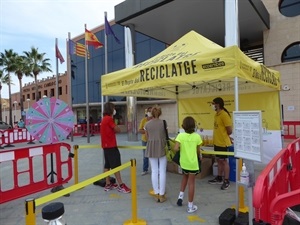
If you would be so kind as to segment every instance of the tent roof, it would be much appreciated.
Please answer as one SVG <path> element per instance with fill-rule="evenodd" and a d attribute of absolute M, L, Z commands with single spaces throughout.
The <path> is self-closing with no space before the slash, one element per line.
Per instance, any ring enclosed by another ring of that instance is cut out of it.
<path fill-rule="evenodd" d="M 108 74 L 101 77 L 102 91 L 103 95 L 152 97 L 155 98 L 168 98 L 173 99 L 233 94 L 235 87 L 235 77 L 238 77 L 238 83 L 239 93 L 262 92 L 280 90 L 280 76 L 279 72 L 269 69 L 262 64 L 256 62 L 248 57 L 236 46 L 232 46 L 224 48 L 207 39 L 194 31 L 190 31 L 163 51 L 155 56 L 145 61 L 131 67 Z"/>

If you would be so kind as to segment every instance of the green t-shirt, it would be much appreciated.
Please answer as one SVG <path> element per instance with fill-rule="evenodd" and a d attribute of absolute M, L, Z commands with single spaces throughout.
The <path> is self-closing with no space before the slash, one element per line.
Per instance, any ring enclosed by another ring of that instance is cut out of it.
<path fill-rule="evenodd" d="M 180 165 L 182 169 L 194 171 L 199 169 L 198 163 L 197 146 L 201 145 L 202 144 L 202 140 L 200 135 L 199 134 L 194 132 L 195 133 L 190 134 L 186 133 L 179 133 L 176 138 L 175 141 L 176 141 L 180 143 Z"/>

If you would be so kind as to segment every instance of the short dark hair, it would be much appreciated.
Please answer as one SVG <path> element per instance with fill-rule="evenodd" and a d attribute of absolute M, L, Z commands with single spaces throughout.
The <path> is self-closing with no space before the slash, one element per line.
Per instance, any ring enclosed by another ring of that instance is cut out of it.
<path fill-rule="evenodd" d="M 109 115 L 109 116 L 113 115 L 113 112 L 115 108 L 115 105 L 114 104 L 110 102 L 106 102 L 104 105 L 103 115 Z"/>
<path fill-rule="evenodd" d="M 182 128 L 186 131 L 185 132 L 190 134 L 194 132 L 195 132 L 196 123 L 194 118 L 190 116 L 186 117 L 185 117 L 182 124 Z"/>

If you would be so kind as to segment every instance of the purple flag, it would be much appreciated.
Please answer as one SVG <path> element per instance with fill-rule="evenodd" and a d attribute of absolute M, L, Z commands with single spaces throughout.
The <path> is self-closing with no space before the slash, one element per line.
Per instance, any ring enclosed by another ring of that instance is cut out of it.
<path fill-rule="evenodd" d="M 106 15 L 105 18 L 105 32 L 107 36 L 109 35 L 113 35 L 113 36 L 115 40 L 118 44 L 121 44 L 121 41 L 117 38 L 110 25 L 108 21 L 107 20 Z"/>

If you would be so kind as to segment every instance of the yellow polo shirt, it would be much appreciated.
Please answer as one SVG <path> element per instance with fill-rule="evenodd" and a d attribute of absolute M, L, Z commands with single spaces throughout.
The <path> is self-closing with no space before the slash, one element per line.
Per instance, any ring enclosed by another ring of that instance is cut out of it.
<path fill-rule="evenodd" d="M 146 123 L 149 121 L 147 117 L 144 117 L 141 121 L 139 126 L 139 130 L 144 129 Z M 141 136 L 141 140 L 145 142 L 147 142 L 147 139 L 145 134 L 142 134 Z"/>
<path fill-rule="evenodd" d="M 221 111 L 216 113 L 214 117 L 214 121 L 213 140 L 213 144 L 220 147 L 225 147 L 233 145 L 231 143 L 231 141 L 229 136 L 227 133 L 226 127 L 231 126 L 232 126 L 232 122 L 231 118 L 226 111 L 222 110 Z"/>

